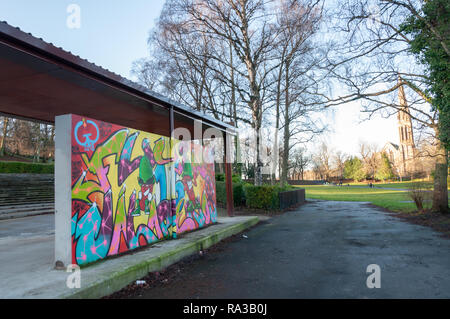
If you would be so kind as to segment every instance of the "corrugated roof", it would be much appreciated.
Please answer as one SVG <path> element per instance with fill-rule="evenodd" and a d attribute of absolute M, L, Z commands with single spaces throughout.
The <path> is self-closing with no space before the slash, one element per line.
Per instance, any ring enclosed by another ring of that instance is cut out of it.
<path fill-rule="evenodd" d="M 173 106 L 174 110 L 189 117 L 189 115 L 196 119 L 216 124 L 217 126 L 235 131 L 235 127 L 218 120 L 211 116 L 192 109 L 187 106 L 172 100 L 156 92 L 150 90 L 145 87 L 122 76 L 82 58 L 81 57 L 45 41 L 41 38 L 34 37 L 31 33 L 26 33 L 19 28 L 11 26 L 5 21 L 0 21 L 0 36 L 17 43 L 18 42 L 25 46 L 29 49 L 37 51 L 53 58 L 63 63 L 89 73 L 91 75 L 105 79 L 109 82 L 119 85 L 131 93 L 138 93 L 167 106 Z"/>

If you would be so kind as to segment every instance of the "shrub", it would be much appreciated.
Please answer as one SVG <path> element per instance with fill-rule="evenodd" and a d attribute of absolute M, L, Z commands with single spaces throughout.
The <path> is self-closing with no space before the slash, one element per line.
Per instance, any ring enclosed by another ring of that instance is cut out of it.
<path fill-rule="evenodd" d="M 242 180 L 240 175 L 234 174 L 232 176 L 232 182 L 235 183 L 240 183 Z"/>
<path fill-rule="evenodd" d="M 14 162 L 0 162 L 0 173 L 7 173 L 12 174 L 23 173 L 46 174 L 54 174 L 54 164 L 42 164 L 36 163 Z"/>
<path fill-rule="evenodd" d="M 246 206 L 249 208 L 263 209 L 266 210 L 279 209 L 279 198 L 278 194 L 281 188 L 282 187 L 276 186 L 264 185 L 260 186 L 256 186 L 248 184 L 244 186 L 244 190 L 246 202 Z"/>
<path fill-rule="evenodd" d="M 279 195 L 280 192 L 295 189 L 295 188 L 287 184 L 283 186 L 275 185 L 274 186 L 270 185 L 256 186 L 248 183 L 238 182 L 233 182 L 233 198 L 234 206 L 237 207 L 245 205 L 247 208 L 251 208 L 269 210 L 276 210 L 280 208 Z M 226 181 L 216 181 L 216 198 L 217 202 L 223 205 L 226 205 Z"/>
<path fill-rule="evenodd" d="M 226 183 L 223 181 L 216 180 L 216 199 L 217 203 L 226 204 Z M 217 178 L 217 175 L 216 176 Z"/>
<path fill-rule="evenodd" d="M 244 187 L 243 183 L 234 183 L 233 181 L 233 201 L 235 206 L 241 206 L 245 204 L 245 198 Z"/>
<path fill-rule="evenodd" d="M 217 173 L 215 176 L 216 181 L 225 181 L 225 174 L 223 173 Z M 242 181 L 240 175 L 234 174 L 232 176 L 232 182 L 235 183 L 240 183 Z"/>
<path fill-rule="evenodd" d="M 409 188 L 408 195 L 414 202 L 418 210 L 421 211 L 423 210 L 425 200 L 429 198 L 429 194 L 428 188 L 426 184 L 422 182 L 415 182 L 411 184 Z"/>
<path fill-rule="evenodd" d="M 243 205 L 245 202 L 245 197 L 244 193 L 243 184 L 241 183 L 234 183 L 233 181 L 233 198 L 234 206 L 238 207 Z M 217 202 L 226 205 L 227 201 L 226 190 L 226 182 L 222 181 L 216 181 L 216 198 Z"/>

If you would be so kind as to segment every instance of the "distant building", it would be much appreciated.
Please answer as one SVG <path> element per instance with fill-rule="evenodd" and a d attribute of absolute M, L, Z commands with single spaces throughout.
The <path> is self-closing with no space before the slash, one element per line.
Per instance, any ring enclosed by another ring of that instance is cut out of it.
<path fill-rule="evenodd" d="M 400 177 L 410 176 L 416 172 L 417 168 L 415 165 L 415 159 L 417 151 L 414 141 L 412 123 L 403 86 L 400 86 L 398 94 L 399 102 L 401 106 L 397 116 L 398 121 L 399 139 L 399 145 L 391 142 L 386 143 L 382 150 L 389 158 L 395 174 Z"/>

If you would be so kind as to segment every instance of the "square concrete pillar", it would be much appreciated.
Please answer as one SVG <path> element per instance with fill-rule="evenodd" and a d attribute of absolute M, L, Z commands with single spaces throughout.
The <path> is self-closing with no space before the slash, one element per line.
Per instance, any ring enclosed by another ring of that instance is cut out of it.
<path fill-rule="evenodd" d="M 71 147 L 72 115 L 64 115 L 55 117 L 55 196 L 55 264 L 56 268 L 64 268 L 73 263 L 72 262 L 71 220 L 72 216 L 71 171 L 72 162 L 71 151 Z"/>

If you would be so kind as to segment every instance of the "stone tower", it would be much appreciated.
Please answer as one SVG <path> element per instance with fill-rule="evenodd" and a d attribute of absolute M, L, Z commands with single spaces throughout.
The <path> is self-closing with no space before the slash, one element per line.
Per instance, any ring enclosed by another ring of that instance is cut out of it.
<path fill-rule="evenodd" d="M 411 117 L 409 113 L 409 108 L 407 104 L 406 98 L 403 86 L 399 87 L 398 95 L 399 101 L 401 108 L 398 114 L 399 140 L 400 141 L 399 148 L 401 155 L 402 164 L 401 165 L 401 174 L 405 176 L 406 175 L 414 170 L 414 163 L 413 159 L 415 154 L 415 148 L 413 136 L 413 131 Z"/>

